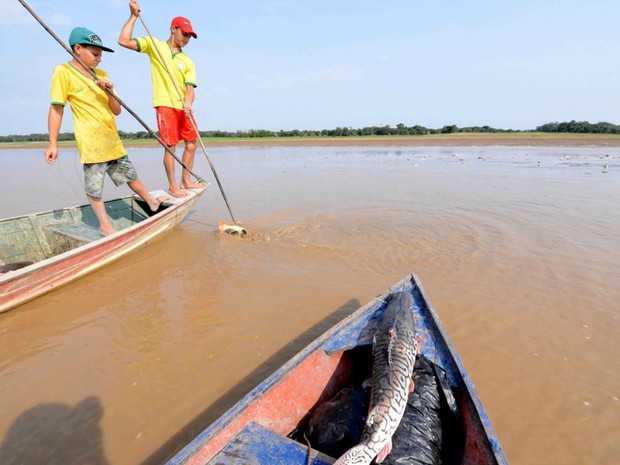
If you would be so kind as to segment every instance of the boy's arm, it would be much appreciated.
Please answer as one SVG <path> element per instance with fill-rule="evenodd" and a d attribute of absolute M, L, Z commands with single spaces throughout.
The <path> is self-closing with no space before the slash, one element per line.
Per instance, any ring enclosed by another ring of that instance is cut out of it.
<path fill-rule="evenodd" d="M 99 87 L 103 90 L 107 92 L 108 96 L 108 104 L 110 109 L 114 115 L 118 116 L 121 112 L 121 107 L 120 102 L 111 94 L 114 94 L 114 85 L 110 79 L 106 77 L 107 78 L 99 78 L 96 82 Z"/>
<path fill-rule="evenodd" d="M 48 120 L 49 144 L 44 154 L 46 162 L 49 164 L 53 164 L 57 157 L 58 151 L 57 141 L 60 130 L 64 112 L 64 106 L 56 104 L 51 104 L 49 109 Z"/>
<path fill-rule="evenodd" d="M 187 117 L 190 118 L 193 114 L 193 103 L 195 99 L 195 93 L 194 86 L 190 85 L 186 85 L 186 90 L 184 100 L 184 109 Z"/>
<path fill-rule="evenodd" d="M 134 27 L 139 15 L 140 11 L 140 6 L 136 1 L 132 0 L 129 4 L 131 14 L 129 18 L 123 26 L 120 33 L 118 40 L 118 44 L 126 48 L 136 51 L 138 51 L 138 46 L 137 41 L 132 38 L 133 32 Z"/>

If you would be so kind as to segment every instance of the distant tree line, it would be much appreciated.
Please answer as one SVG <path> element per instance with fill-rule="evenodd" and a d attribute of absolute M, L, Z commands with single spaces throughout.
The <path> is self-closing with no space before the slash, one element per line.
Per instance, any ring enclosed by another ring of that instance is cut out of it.
<path fill-rule="evenodd" d="M 580 122 L 573 120 L 574 121 L 560 123 L 556 122 L 550 123 L 537 127 L 536 131 L 541 132 L 564 133 L 582 133 L 605 134 L 620 134 L 620 126 L 605 122 L 601 122 L 594 124 L 592 124 L 586 121 L 580 121 Z"/>
<path fill-rule="evenodd" d="M 22 135 L 16 135 L 0 136 L 0 143 L 5 142 L 35 142 L 48 141 L 48 134 L 44 134 L 34 133 L 36 134 Z M 58 136 L 58 141 L 74 141 L 75 139 L 74 133 L 60 133 Z"/>
<path fill-rule="evenodd" d="M 389 125 L 364 127 L 359 129 L 348 127 L 338 127 L 334 129 L 310 130 L 285 130 L 275 131 L 263 129 L 251 129 L 247 131 L 223 131 L 219 130 L 207 131 L 200 131 L 200 136 L 206 138 L 212 137 L 223 138 L 310 137 L 340 137 L 363 136 L 397 136 L 466 133 L 533 132 L 533 130 L 512 130 L 498 129 L 487 126 L 475 126 L 458 128 L 455 124 L 436 129 L 427 128 L 419 125 L 408 127 L 400 122 L 395 128 Z M 605 122 L 593 124 L 585 121 L 580 122 L 574 121 L 560 123 L 552 122 L 536 127 L 535 132 L 566 133 L 615 134 L 620 134 L 620 126 Z M 48 134 L 31 134 L 29 135 L 18 135 L 0 136 L 0 142 L 42 142 L 48 140 Z M 146 131 L 130 132 L 118 131 L 122 140 L 151 139 L 151 135 Z M 75 141 L 74 133 L 60 133 L 58 139 L 60 141 Z"/>

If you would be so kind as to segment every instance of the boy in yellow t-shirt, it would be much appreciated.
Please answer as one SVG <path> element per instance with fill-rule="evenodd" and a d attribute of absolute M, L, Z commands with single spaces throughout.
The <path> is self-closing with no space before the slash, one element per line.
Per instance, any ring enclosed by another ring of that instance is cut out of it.
<path fill-rule="evenodd" d="M 58 66 L 54 70 L 51 86 L 51 104 L 48 117 L 49 145 L 45 152 L 45 160 L 52 165 L 58 156 L 57 142 L 67 100 L 71 106 L 74 120 L 74 132 L 84 170 L 86 195 L 99 222 L 99 231 L 104 237 L 116 232 L 106 212 L 102 195 L 105 173 L 109 175 L 117 186 L 126 182 L 130 188 L 146 201 L 152 211 L 156 211 L 165 198 L 153 198 L 138 178 L 136 172 L 118 135 L 115 118 L 121 111 L 120 103 L 109 94 L 114 92 L 113 84 L 104 71 L 96 68 L 100 62 L 103 51 L 114 52 L 103 45 L 99 37 L 87 28 L 74 28 L 70 35 L 69 43 L 76 56 L 90 69 L 84 68 L 77 59 Z M 97 79 L 88 70 L 93 70 Z"/>
<path fill-rule="evenodd" d="M 197 85 L 195 66 L 191 59 L 182 50 L 189 42 L 191 37 L 198 38 L 189 20 L 182 17 L 176 17 L 172 20 L 170 28 L 171 35 L 165 42 L 157 39 L 152 40 L 148 37 L 132 38 L 133 30 L 140 11 L 140 6 L 136 1 L 131 0 L 129 4 L 131 14 L 120 33 L 118 43 L 125 48 L 147 54 L 150 58 L 153 89 L 153 104 L 155 108 L 158 127 L 161 138 L 173 153 L 179 141 L 184 140 L 185 146 L 182 161 L 191 171 L 194 161 L 197 135 L 192 122 L 193 115 L 194 89 Z M 175 161 L 171 154 L 165 151 L 164 156 L 164 164 L 169 185 L 169 193 L 177 198 L 189 195 L 181 190 L 203 187 L 191 181 L 189 172 L 183 168 L 181 182 L 177 185 L 174 171 Z M 179 93 L 177 88 L 180 92 L 183 100 L 179 100 Z M 160 53 L 166 63 L 162 63 Z"/>

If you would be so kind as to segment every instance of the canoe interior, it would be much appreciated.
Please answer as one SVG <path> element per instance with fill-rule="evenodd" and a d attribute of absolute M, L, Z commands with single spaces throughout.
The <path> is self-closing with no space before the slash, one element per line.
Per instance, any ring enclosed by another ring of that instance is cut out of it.
<path fill-rule="evenodd" d="M 372 339 L 376 325 L 386 307 L 387 292 L 359 310 L 319 338 L 247 395 L 171 460 L 169 465 L 180 464 L 305 464 L 308 457 L 308 450 L 303 435 L 310 417 L 316 408 L 349 384 L 361 383 L 372 375 Z M 464 465 L 477 464 L 502 464 L 506 462 L 487 416 L 459 359 L 415 277 L 410 276 L 399 283 L 389 291 L 406 290 L 412 293 L 417 333 L 421 336 L 421 351 L 430 360 L 444 369 L 460 410 L 458 424 L 451 433 L 460 435 L 452 440 L 455 454 L 449 462 Z M 334 458 L 312 448 L 309 462 L 315 465 L 333 463 Z"/>
<path fill-rule="evenodd" d="M 42 261 L 97 240 L 101 239 L 98 228 L 98 222 L 90 205 L 83 205 L 74 207 L 0 220 L 0 265 L 8 270 L 17 267 Z M 143 200 L 132 196 L 109 201 L 105 203 L 106 210 L 114 227 L 118 230 L 125 229 L 154 215 Z M 158 212 L 170 207 L 163 204 Z"/>

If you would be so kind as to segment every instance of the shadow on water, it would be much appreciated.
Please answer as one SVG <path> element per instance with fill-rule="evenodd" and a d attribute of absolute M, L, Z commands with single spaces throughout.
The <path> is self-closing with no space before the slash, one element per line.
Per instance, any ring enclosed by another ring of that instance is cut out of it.
<path fill-rule="evenodd" d="M 361 305 L 357 299 L 351 299 L 312 327 L 291 341 L 248 375 L 226 393 L 198 415 L 148 457 L 140 465 L 160 465 L 170 459 L 207 427 L 239 400 L 286 362 L 330 328 L 358 309 Z"/>
<path fill-rule="evenodd" d="M 57 403 L 42 404 L 26 411 L 13 423 L 0 447 L 0 464 L 5 465 L 19 465 L 41 463 L 48 465 L 108 465 L 109 463 L 104 453 L 102 441 L 103 437 L 100 421 L 103 416 L 103 407 L 98 397 L 88 397 L 73 407 L 67 404 Z"/>

